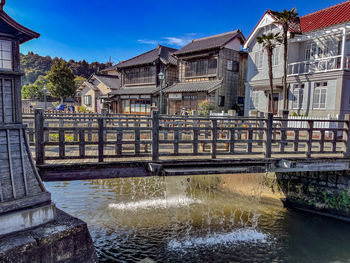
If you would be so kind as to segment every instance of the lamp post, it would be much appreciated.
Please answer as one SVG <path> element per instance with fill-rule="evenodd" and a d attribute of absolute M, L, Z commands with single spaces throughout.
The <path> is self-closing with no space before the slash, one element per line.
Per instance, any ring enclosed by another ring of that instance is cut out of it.
<path fill-rule="evenodd" d="M 162 87 L 164 78 L 164 74 L 165 73 L 161 72 L 158 74 L 158 78 L 160 82 L 160 97 L 159 110 L 160 114 L 163 114 L 163 92 Z"/>
<path fill-rule="evenodd" d="M 47 108 L 47 90 L 46 86 L 43 87 L 44 99 L 44 110 L 48 109 Z"/>

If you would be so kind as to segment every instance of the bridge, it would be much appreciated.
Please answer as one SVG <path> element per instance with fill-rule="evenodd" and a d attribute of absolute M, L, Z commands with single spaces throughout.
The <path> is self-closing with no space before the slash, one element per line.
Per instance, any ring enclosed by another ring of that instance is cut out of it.
<path fill-rule="evenodd" d="M 350 145 L 350 120 L 278 117 L 268 114 L 258 117 L 236 117 L 230 116 L 220 117 L 198 116 L 195 112 L 194 116 L 176 116 L 160 115 L 155 110 L 151 116 L 143 115 L 117 115 L 76 113 L 72 114 L 62 113 L 45 113 L 41 110 L 35 110 L 34 114 L 23 114 L 23 120 L 28 126 L 28 135 L 33 154 L 42 177 L 46 180 L 63 180 L 156 175 L 181 175 L 219 173 L 245 173 L 275 171 L 303 171 L 345 170 L 349 169 Z"/>

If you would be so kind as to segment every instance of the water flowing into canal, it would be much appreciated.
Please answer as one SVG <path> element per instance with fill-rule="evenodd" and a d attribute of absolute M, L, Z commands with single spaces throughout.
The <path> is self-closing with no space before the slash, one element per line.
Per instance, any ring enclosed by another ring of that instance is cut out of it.
<path fill-rule="evenodd" d="M 101 262 L 350 262 L 350 224 L 306 214 L 286 210 L 280 207 L 263 204 L 261 200 L 263 174 L 246 174 L 242 175 L 216 175 L 111 179 L 45 183 L 57 207 L 87 222 Z"/>

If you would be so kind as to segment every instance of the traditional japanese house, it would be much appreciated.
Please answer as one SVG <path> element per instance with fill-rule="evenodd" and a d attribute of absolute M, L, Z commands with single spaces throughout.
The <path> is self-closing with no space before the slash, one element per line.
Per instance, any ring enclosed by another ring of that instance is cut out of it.
<path fill-rule="evenodd" d="M 110 67 L 109 67 L 105 69 L 102 70 L 101 69 L 99 73 L 107 75 L 119 75 L 119 74 L 116 68 L 117 66 L 115 65 Z"/>
<path fill-rule="evenodd" d="M 120 63 L 116 67 L 121 75 L 121 88 L 112 91 L 114 104 L 113 108 L 115 113 L 134 114 L 150 114 L 152 105 L 159 110 L 160 104 L 160 87 L 165 88 L 171 85 L 176 81 L 177 71 L 177 66 L 176 59 L 171 54 L 177 50 L 175 49 L 159 45 L 157 48 Z M 159 73 L 164 73 L 164 81 L 159 80 L 158 75 Z M 165 107 L 163 105 L 163 113 Z"/>
<path fill-rule="evenodd" d="M 23 74 L 20 69 L 20 45 L 34 38 L 39 38 L 39 34 L 21 25 L 8 16 L 3 9 L 6 0 L 1 0 L 0 3 L 0 143 L 0 150 L 1 154 L 0 163 L 0 236 L 13 232 L 19 231 L 41 225 L 51 221 L 55 219 L 55 207 L 51 200 L 51 196 L 43 184 L 34 163 L 26 136 L 26 127 L 22 121 L 21 90 L 21 77 Z"/>
<path fill-rule="evenodd" d="M 239 104 L 243 110 L 244 94 L 244 76 L 247 54 L 241 51 L 241 45 L 246 41 L 240 30 L 230 32 L 221 34 L 194 40 L 184 47 L 175 52 L 174 55 L 178 60 L 178 70 L 179 82 L 171 86 L 165 90 L 167 101 L 167 111 L 169 114 L 180 113 L 184 107 L 187 111 L 198 110 L 199 104 L 203 101 L 207 100 L 219 111 L 234 109 L 238 110 Z"/>
<path fill-rule="evenodd" d="M 111 92 L 119 88 L 120 88 L 120 77 L 118 74 L 114 75 L 108 74 L 103 74 L 97 73 L 99 74 L 94 74 L 87 80 L 78 88 L 77 93 L 81 98 L 81 106 L 85 106 L 89 111 L 94 112 L 101 112 L 101 108 L 105 108 L 112 112 L 113 110 L 113 102 L 110 102 L 109 99 Z"/>

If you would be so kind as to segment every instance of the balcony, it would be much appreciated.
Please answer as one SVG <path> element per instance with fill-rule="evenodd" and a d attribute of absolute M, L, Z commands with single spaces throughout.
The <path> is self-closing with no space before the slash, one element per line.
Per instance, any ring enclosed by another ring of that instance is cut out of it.
<path fill-rule="evenodd" d="M 344 57 L 344 67 L 340 66 L 342 65 L 342 57 L 343 56 L 339 55 L 338 56 L 334 56 L 321 58 L 313 60 L 307 61 L 297 62 L 288 64 L 287 72 L 288 76 L 293 76 L 307 74 L 318 73 L 323 72 L 327 72 L 346 69 L 346 70 L 350 70 L 350 56 L 348 56 Z"/>

